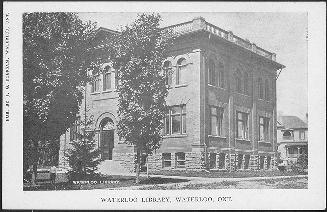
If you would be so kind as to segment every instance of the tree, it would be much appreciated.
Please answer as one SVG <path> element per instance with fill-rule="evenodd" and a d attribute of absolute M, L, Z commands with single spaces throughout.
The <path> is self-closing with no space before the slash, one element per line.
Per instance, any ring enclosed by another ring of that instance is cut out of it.
<path fill-rule="evenodd" d="M 47 141 L 54 142 L 75 120 L 83 95 L 82 88 L 90 79 L 86 73 L 91 70 L 98 70 L 102 60 L 101 56 L 106 54 L 95 53 L 105 49 L 99 49 L 95 50 L 93 42 L 96 32 L 96 24 L 89 22 L 85 23 L 81 21 L 76 13 L 23 13 L 23 80 L 24 86 L 23 90 L 24 102 L 24 148 L 24 152 L 29 150 L 32 152 L 30 160 L 33 164 L 34 179 L 36 179 L 38 158 L 38 145 L 39 141 Z"/>
<path fill-rule="evenodd" d="M 158 149 L 161 138 L 161 130 L 163 126 L 163 119 L 165 114 L 166 108 L 165 98 L 168 93 L 165 82 L 166 78 L 166 73 L 162 71 L 162 63 L 167 55 L 167 50 L 172 44 L 173 39 L 170 32 L 161 30 L 159 27 L 160 15 L 156 14 L 139 14 L 134 23 L 124 28 L 119 36 L 114 39 L 114 51 L 111 57 L 114 63 L 114 67 L 118 72 L 119 85 L 118 90 L 119 95 L 118 106 L 118 111 L 119 119 L 117 128 L 119 136 L 123 137 L 127 141 L 136 146 L 137 151 L 136 156 L 136 183 L 139 183 L 140 161 L 141 154 L 151 154 L 153 150 Z"/>
<path fill-rule="evenodd" d="M 70 168 L 69 175 L 71 180 L 83 180 L 91 178 L 96 175 L 97 167 L 101 161 L 100 155 L 101 151 L 97 146 L 95 139 L 94 141 L 95 131 L 85 131 L 92 124 L 93 120 L 89 119 L 90 120 L 85 120 L 77 123 L 81 129 L 80 131 L 71 131 L 71 133 L 74 133 L 76 139 L 71 142 L 71 147 L 68 152 L 68 160 Z"/>

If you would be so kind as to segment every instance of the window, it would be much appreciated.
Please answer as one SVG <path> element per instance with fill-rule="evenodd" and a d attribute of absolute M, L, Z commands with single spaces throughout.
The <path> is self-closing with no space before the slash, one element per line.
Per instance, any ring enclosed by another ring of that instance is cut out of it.
<path fill-rule="evenodd" d="M 171 153 L 162 153 L 162 166 L 163 168 L 167 167 L 171 167 Z"/>
<path fill-rule="evenodd" d="M 250 155 L 245 155 L 244 162 L 244 169 L 248 169 L 249 167 Z"/>
<path fill-rule="evenodd" d="M 183 152 L 177 152 L 176 154 L 175 152 L 176 167 L 177 168 L 184 168 L 185 166 L 185 153 Z"/>
<path fill-rule="evenodd" d="M 267 79 L 265 81 L 265 98 L 268 102 L 270 100 L 269 85 L 269 83 Z"/>
<path fill-rule="evenodd" d="M 239 70 L 238 69 L 235 77 L 236 79 L 235 78 L 236 84 L 236 90 L 238 93 L 242 93 L 242 85 L 241 78 L 241 74 Z"/>
<path fill-rule="evenodd" d="M 92 93 L 97 92 L 101 91 L 100 90 L 100 80 L 99 76 L 96 76 L 93 80 L 93 81 L 91 85 L 91 91 Z"/>
<path fill-rule="evenodd" d="M 267 169 L 270 169 L 271 156 L 267 156 Z"/>
<path fill-rule="evenodd" d="M 164 131 L 166 135 L 175 134 L 185 134 L 186 132 L 186 105 L 183 105 L 179 106 L 172 106 L 166 113 L 164 123 L 165 121 L 165 131 Z"/>
<path fill-rule="evenodd" d="M 184 84 L 186 81 L 185 82 L 186 76 L 186 68 L 187 64 L 186 63 L 186 59 L 184 58 L 180 58 L 177 63 L 176 80 L 176 85 Z"/>
<path fill-rule="evenodd" d="M 248 137 L 248 115 L 247 113 L 239 112 L 237 110 L 237 122 L 236 120 L 237 126 L 237 138 L 243 139 L 247 139 Z"/>
<path fill-rule="evenodd" d="M 261 78 L 259 78 L 258 81 L 258 86 L 259 98 L 262 99 L 264 98 L 263 83 Z"/>
<path fill-rule="evenodd" d="M 304 130 L 300 130 L 299 135 L 299 139 L 301 140 L 305 140 L 305 131 Z"/>
<path fill-rule="evenodd" d="M 248 95 L 249 94 L 248 83 L 248 74 L 246 73 L 244 73 L 244 94 Z"/>
<path fill-rule="evenodd" d="M 263 117 L 259 117 L 259 137 L 260 141 L 268 141 L 269 139 L 269 118 Z"/>
<path fill-rule="evenodd" d="M 170 61 L 165 61 L 163 67 L 165 73 L 166 79 L 166 85 L 171 86 L 172 82 L 172 65 Z"/>
<path fill-rule="evenodd" d="M 210 135 L 219 136 L 223 135 L 222 134 L 222 127 L 223 121 L 222 123 L 223 117 L 223 108 L 211 106 L 210 109 Z"/>
<path fill-rule="evenodd" d="M 292 135 L 292 133 L 291 132 L 287 130 L 288 131 L 284 131 L 283 134 L 283 139 L 291 139 Z"/>
<path fill-rule="evenodd" d="M 80 117 L 78 117 L 76 121 L 74 123 L 70 128 L 70 141 L 75 141 L 79 138 L 80 128 Z"/>
<path fill-rule="evenodd" d="M 215 65 L 214 61 L 210 59 L 209 62 L 209 68 L 208 73 L 209 71 L 209 77 L 208 81 L 209 85 L 217 86 L 216 85 L 216 74 Z"/>
<path fill-rule="evenodd" d="M 216 168 L 216 155 L 218 154 L 214 153 L 210 153 L 209 156 L 209 168 L 212 169 Z"/>
<path fill-rule="evenodd" d="M 106 66 L 104 70 L 103 79 L 103 91 L 110 90 L 111 88 L 111 67 L 107 66 Z"/>
<path fill-rule="evenodd" d="M 218 168 L 221 169 L 225 169 L 225 155 L 227 154 L 223 153 L 220 153 L 219 156 L 219 161 Z"/>
<path fill-rule="evenodd" d="M 265 156 L 259 156 L 259 167 L 260 169 L 264 169 L 264 160 Z"/>
<path fill-rule="evenodd" d="M 222 88 L 224 88 L 224 65 L 221 63 L 219 63 L 218 68 L 218 86 Z"/>
<path fill-rule="evenodd" d="M 238 154 L 238 162 L 237 167 L 238 169 L 242 169 L 243 157 L 243 155 L 242 154 Z"/>
<path fill-rule="evenodd" d="M 288 153 L 292 155 L 293 154 L 298 154 L 298 148 L 296 147 L 289 147 L 288 149 Z"/>

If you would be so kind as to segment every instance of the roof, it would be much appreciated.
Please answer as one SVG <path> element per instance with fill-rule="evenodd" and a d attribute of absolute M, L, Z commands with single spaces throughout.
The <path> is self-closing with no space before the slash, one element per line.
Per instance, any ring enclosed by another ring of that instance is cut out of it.
<path fill-rule="evenodd" d="M 304 128 L 308 128 L 307 122 L 306 124 L 303 120 L 302 120 L 296 116 L 282 116 L 278 117 L 278 123 L 287 129 L 295 129 Z"/>

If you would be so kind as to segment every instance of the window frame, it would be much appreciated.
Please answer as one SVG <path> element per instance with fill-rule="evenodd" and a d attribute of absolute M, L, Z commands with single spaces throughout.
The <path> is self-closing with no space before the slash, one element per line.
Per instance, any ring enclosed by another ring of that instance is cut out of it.
<path fill-rule="evenodd" d="M 306 130 L 299 130 L 299 140 L 305 140 L 305 133 L 306 135 L 305 131 Z M 303 138 L 300 136 L 303 135 Z"/>
<path fill-rule="evenodd" d="M 270 135 L 269 132 L 270 118 L 262 116 L 259 116 L 259 141 L 262 141 L 269 142 Z M 261 135 L 261 128 L 263 128 L 263 135 Z"/>
<path fill-rule="evenodd" d="M 208 71 L 208 85 L 215 86 L 217 86 L 217 81 L 219 81 L 215 78 L 217 78 L 216 75 L 216 65 L 214 60 L 210 59 L 209 58 Z"/>
<path fill-rule="evenodd" d="M 217 81 L 218 87 L 223 88 L 225 87 L 224 78 L 224 71 L 225 67 L 223 63 L 221 61 L 220 63 L 219 61 L 217 70 L 218 74 Z"/>
<path fill-rule="evenodd" d="M 186 135 L 187 131 L 186 120 L 187 111 L 186 110 L 186 104 L 181 104 L 183 105 L 179 105 L 169 106 L 168 111 L 167 110 L 165 115 L 164 122 L 164 134 L 165 136 L 176 135 Z M 173 118 L 179 116 L 180 125 L 179 128 L 180 129 L 179 132 L 173 133 Z M 179 112 L 176 113 L 172 113 L 172 108 L 173 108 L 178 106 Z M 167 129 L 169 130 L 167 134 Z M 167 121 L 168 119 L 168 123 Z M 184 117 L 186 118 L 183 118 Z"/>
<path fill-rule="evenodd" d="M 238 68 L 235 76 L 236 90 L 237 93 L 242 93 L 242 76 Z"/>
<path fill-rule="evenodd" d="M 176 152 L 175 155 L 175 168 L 185 168 L 186 166 L 186 154 L 183 152 Z M 181 159 L 179 158 L 179 156 L 183 156 L 185 158 Z M 180 163 L 183 163 L 183 165 L 178 164 Z"/>
<path fill-rule="evenodd" d="M 222 152 L 220 152 L 219 155 L 219 160 L 218 167 L 216 168 L 221 169 L 226 169 L 226 162 L 225 164 L 226 153 Z M 224 156 L 223 159 L 223 160 L 222 159 L 221 155 L 222 156 Z M 220 162 L 222 161 L 223 161 L 224 162 Z"/>
<path fill-rule="evenodd" d="M 172 167 L 172 154 L 170 153 L 162 153 L 162 168 L 167 168 Z M 168 167 L 167 165 L 166 167 L 165 162 L 169 162 L 170 164 Z M 166 156 L 163 155 L 169 155 L 169 158 L 168 159 L 164 157 Z"/>
<path fill-rule="evenodd" d="M 165 82 L 168 87 L 171 87 L 172 85 L 173 79 L 173 75 L 172 71 L 173 69 L 172 62 L 168 60 L 166 60 L 163 64 L 163 69 L 165 76 L 166 80 L 165 78 L 166 81 Z M 166 64 L 170 64 L 168 66 L 164 65 Z"/>
<path fill-rule="evenodd" d="M 209 108 L 210 120 L 209 118 L 210 126 L 210 130 L 209 135 L 213 136 L 217 136 L 219 137 L 223 136 L 223 125 L 224 109 L 225 108 L 221 107 L 210 105 Z M 212 118 L 216 118 L 216 124 L 215 129 L 216 127 L 215 134 L 212 134 L 213 131 L 211 130 L 213 129 L 212 122 Z M 216 114 L 214 114 L 213 115 L 212 110 L 216 110 Z"/>
<path fill-rule="evenodd" d="M 94 78 L 91 83 L 91 93 L 97 93 L 101 92 L 100 84 L 101 80 L 100 78 L 100 74 L 98 74 L 94 76 Z"/>
<path fill-rule="evenodd" d="M 236 133 L 236 137 L 237 139 L 248 140 L 249 138 L 249 113 L 242 112 L 240 111 L 236 111 L 236 124 L 237 128 Z M 243 133 L 242 137 L 240 137 L 239 132 L 239 123 L 241 123 L 243 127 Z M 241 114 L 241 119 L 239 119 L 239 114 Z M 243 118 L 246 118 L 246 120 L 243 120 Z"/>
<path fill-rule="evenodd" d="M 186 69 L 187 64 L 188 66 L 186 58 L 182 57 L 178 59 L 176 67 L 176 85 L 182 85 L 186 83 L 184 78 L 183 80 L 182 78 L 182 74 L 181 70 L 184 71 L 183 68 Z M 185 64 L 182 64 L 183 61 L 185 61 Z"/>

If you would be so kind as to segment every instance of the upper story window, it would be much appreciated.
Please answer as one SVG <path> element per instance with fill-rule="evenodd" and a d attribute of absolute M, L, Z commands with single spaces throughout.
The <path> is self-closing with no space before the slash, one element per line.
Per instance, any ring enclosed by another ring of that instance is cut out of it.
<path fill-rule="evenodd" d="M 237 70 L 235 77 L 236 86 L 236 90 L 238 93 L 242 93 L 242 85 L 241 74 L 239 70 Z"/>
<path fill-rule="evenodd" d="M 186 82 L 187 66 L 186 59 L 184 58 L 180 58 L 177 62 L 176 79 L 176 85 L 184 84 Z"/>
<path fill-rule="evenodd" d="M 168 111 L 166 113 L 164 122 L 165 122 L 164 134 L 168 135 L 175 134 L 186 134 L 186 105 L 181 105 L 177 106 L 174 106 L 170 107 Z"/>
<path fill-rule="evenodd" d="M 169 61 L 165 61 L 163 65 L 164 73 L 165 71 L 166 81 L 166 85 L 171 86 L 172 82 L 172 63 Z"/>
<path fill-rule="evenodd" d="M 304 130 L 300 130 L 299 133 L 299 139 L 301 140 L 305 140 L 305 131 Z"/>
<path fill-rule="evenodd" d="M 261 78 L 259 78 L 258 81 L 258 85 L 259 99 L 264 99 L 264 92 L 263 83 Z"/>
<path fill-rule="evenodd" d="M 104 69 L 103 76 L 103 91 L 109 90 L 112 89 L 111 79 L 112 77 L 112 73 L 111 73 L 112 71 L 110 66 L 106 66 Z"/>
<path fill-rule="evenodd" d="M 259 140 L 262 141 L 268 141 L 269 139 L 269 118 L 263 117 L 259 117 Z"/>
<path fill-rule="evenodd" d="M 248 139 L 248 115 L 250 114 L 246 113 L 237 111 L 236 116 L 237 129 L 236 134 L 237 132 L 237 138 L 244 139 Z"/>
<path fill-rule="evenodd" d="M 248 79 L 249 81 L 248 77 L 248 74 L 246 73 L 244 73 L 244 94 L 248 95 L 249 94 Z"/>
<path fill-rule="evenodd" d="M 269 82 L 267 78 L 265 81 L 265 98 L 268 102 L 270 99 L 269 86 Z"/>
<path fill-rule="evenodd" d="M 96 75 L 91 83 L 91 93 L 99 92 L 100 90 L 100 77 L 98 74 L 97 77 Z"/>
<path fill-rule="evenodd" d="M 78 117 L 76 121 L 74 123 L 70 128 L 70 141 L 75 141 L 79 138 L 80 128 L 80 117 Z"/>
<path fill-rule="evenodd" d="M 283 139 L 284 139 L 288 140 L 292 138 L 292 132 L 288 130 L 287 130 L 283 132 Z"/>
<path fill-rule="evenodd" d="M 222 134 L 223 116 L 223 108 L 220 107 L 210 106 L 210 135 L 219 136 L 223 135 Z"/>
<path fill-rule="evenodd" d="M 209 75 L 208 84 L 211 85 L 216 86 L 216 73 L 215 64 L 213 60 L 211 58 L 209 61 Z"/>
<path fill-rule="evenodd" d="M 220 62 L 218 65 L 218 86 L 222 88 L 224 88 L 224 67 L 223 63 Z"/>

